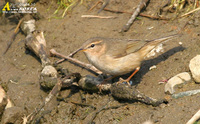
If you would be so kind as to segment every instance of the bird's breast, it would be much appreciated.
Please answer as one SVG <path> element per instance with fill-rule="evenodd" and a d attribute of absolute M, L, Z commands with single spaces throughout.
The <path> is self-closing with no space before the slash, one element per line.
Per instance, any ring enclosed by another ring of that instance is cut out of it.
<path fill-rule="evenodd" d="M 113 75 L 122 75 L 128 73 L 132 71 L 137 67 L 140 66 L 141 61 L 140 60 L 137 55 L 133 53 L 133 54 L 128 55 L 124 57 L 116 58 L 114 58 L 108 55 L 96 56 L 91 56 L 86 54 L 87 57 L 90 63 L 94 65 L 96 68 L 105 73 Z"/>

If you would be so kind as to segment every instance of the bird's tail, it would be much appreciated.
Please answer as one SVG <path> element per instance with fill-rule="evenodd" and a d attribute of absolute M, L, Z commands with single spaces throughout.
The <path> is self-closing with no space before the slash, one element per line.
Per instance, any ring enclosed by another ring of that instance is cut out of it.
<path fill-rule="evenodd" d="M 178 36 L 180 35 L 178 34 L 174 34 L 176 35 L 172 35 L 160 38 L 148 41 L 147 42 L 149 43 L 147 43 L 139 50 L 142 57 L 144 57 L 153 49 L 158 45 L 163 42 L 170 40 L 173 38 L 177 37 Z"/>

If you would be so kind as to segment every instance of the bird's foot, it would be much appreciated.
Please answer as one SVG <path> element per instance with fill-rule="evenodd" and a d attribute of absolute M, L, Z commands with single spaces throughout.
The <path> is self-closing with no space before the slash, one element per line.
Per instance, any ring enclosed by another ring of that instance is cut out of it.
<path fill-rule="evenodd" d="M 120 78 L 119 77 L 119 82 L 118 80 L 117 85 L 123 83 L 125 84 L 126 82 L 130 87 L 132 85 L 132 81 L 125 79 L 127 80 Z"/>

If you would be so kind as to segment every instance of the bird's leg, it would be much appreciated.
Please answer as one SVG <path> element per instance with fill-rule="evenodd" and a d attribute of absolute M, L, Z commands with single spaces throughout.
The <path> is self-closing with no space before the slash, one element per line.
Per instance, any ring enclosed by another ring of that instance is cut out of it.
<path fill-rule="evenodd" d="M 130 75 L 132 76 L 129 76 L 126 80 L 128 83 L 132 77 L 140 70 L 140 67 L 137 67 L 135 71 Z"/>
<path fill-rule="evenodd" d="M 124 79 L 120 78 L 120 80 L 117 84 L 125 82 L 127 82 L 129 86 L 131 84 L 129 82 L 132 77 L 140 70 L 140 67 L 137 67 L 133 73 L 126 79 Z"/>
<path fill-rule="evenodd" d="M 106 84 L 107 82 L 107 81 L 111 80 L 116 77 L 118 76 L 115 76 L 117 75 L 113 76 L 107 78 L 103 80 L 101 84 Z"/>

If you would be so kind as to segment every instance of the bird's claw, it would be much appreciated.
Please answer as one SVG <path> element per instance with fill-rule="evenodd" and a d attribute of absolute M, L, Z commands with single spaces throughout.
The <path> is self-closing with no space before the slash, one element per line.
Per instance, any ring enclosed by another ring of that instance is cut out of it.
<path fill-rule="evenodd" d="M 132 81 L 128 81 L 124 79 L 120 78 L 118 82 L 117 81 L 117 85 L 123 83 L 124 84 L 128 84 L 130 87 L 132 85 Z"/>

